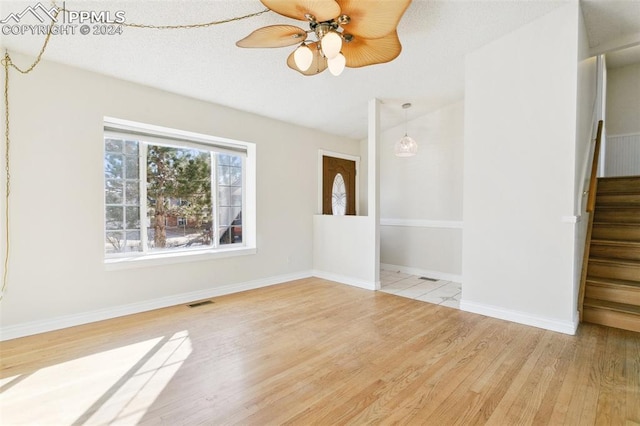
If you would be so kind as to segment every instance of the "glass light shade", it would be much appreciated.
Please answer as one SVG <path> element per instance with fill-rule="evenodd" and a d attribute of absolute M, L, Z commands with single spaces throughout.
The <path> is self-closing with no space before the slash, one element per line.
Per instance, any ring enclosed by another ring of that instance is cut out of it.
<path fill-rule="evenodd" d="M 334 58 L 328 60 L 328 67 L 330 72 L 335 76 L 339 76 L 343 71 L 346 65 L 346 58 L 340 53 Z"/>
<path fill-rule="evenodd" d="M 339 55 L 342 48 L 342 39 L 340 35 L 334 31 L 330 31 L 322 37 L 321 43 L 321 47 L 324 54 L 326 58 L 330 60 L 334 58 Z"/>
<path fill-rule="evenodd" d="M 313 61 L 313 53 L 309 47 L 304 44 L 299 46 L 294 53 L 294 59 L 295 63 L 299 70 L 304 71 L 308 70 L 311 65 Z"/>
<path fill-rule="evenodd" d="M 417 154 L 418 147 L 416 141 L 410 137 L 405 134 L 402 138 L 395 143 L 394 148 L 394 152 L 397 157 L 408 157 L 413 156 Z"/>

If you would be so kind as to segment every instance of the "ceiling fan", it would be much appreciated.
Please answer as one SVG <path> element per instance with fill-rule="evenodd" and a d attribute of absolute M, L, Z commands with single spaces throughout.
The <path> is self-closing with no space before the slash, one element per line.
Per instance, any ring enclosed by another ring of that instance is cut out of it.
<path fill-rule="evenodd" d="M 259 0 L 269 9 L 286 17 L 308 22 L 310 30 L 306 30 L 292 25 L 273 25 L 260 28 L 236 43 L 237 47 L 252 48 L 270 48 L 290 46 L 299 44 L 298 48 L 290 54 L 287 60 L 287 66 L 307 76 L 316 75 L 328 68 L 333 75 L 339 75 L 347 67 L 354 68 L 388 62 L 396 58 L 402 49 L 397 33 L 397 25 L 412 0 Z M 315 40 L 309 38 L 310 34 L 315 35 Z"/>

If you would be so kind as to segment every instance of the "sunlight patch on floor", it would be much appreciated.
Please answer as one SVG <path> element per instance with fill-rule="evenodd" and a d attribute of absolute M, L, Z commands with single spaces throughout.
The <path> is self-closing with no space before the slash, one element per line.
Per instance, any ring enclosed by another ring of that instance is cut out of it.
<path fill-rule="evenodd" d="M 0 406 L 3 424 L 44 424 L 124 423 L 133 424 L 140 420 L 192 351 L 188 331 L 181 331 L 170 337 L 161 337 L 98 353 L 54 365 L 32 372 L 22 380 L 18 381 L 19 376 L 2 379 L 7 388 L 1 395 Z"/>

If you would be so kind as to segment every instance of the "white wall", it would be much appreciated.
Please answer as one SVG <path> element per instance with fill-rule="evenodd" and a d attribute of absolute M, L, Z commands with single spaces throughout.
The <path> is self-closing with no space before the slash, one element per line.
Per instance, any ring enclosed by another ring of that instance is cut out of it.
<path fill-rule="evenodd" d="M 607 177 L 622 176 L 635 176 L 640 175 L 640 133 L 634 134 L 615 136 L 610 136 L 607 138 L 605 167 Z"/>
<path fill-rule="evenodd" d="M 366 190 L 366 215 L 348 216 L 318 215 L 314 216 L 314 276 L 372 290 L 380 289 L 380 254 L 379 197 L 379 141 L 380 101 L 374 98 L 369 101 L 368 110 L 368 127 L 365 151 L 366 155 L 365 168 L 366 180 L 369 184 Z"/>
<path fill-rule="evenodd" d="M 407 158 L 396 157 L 393 152 L 394 143 L 404 134 L 405 124 L 383 132 L 381 136 L 380 163 L 381 260 L 387 269 L 398 269 L 438 278 L 460 280 L 462 272 L 462 199 L 464 120 L 464 103 L 461 101 L 408 122 L 407 133 L 417 141 L 419 148 L 416 156 Z"/>
<path fill-rule="evenodd" d="M 360 186 L 359 197 L 359 205 L 358 214 L 364 216 L 368 216 L 368 202 L 369 204 L 368 195 L 369 188 L 368 181 L 369 163 L 368 146 L 368 139 L 362 139 L 360 142 L 360 165 L 358 181 Z"/>
<path fill-rule="evenodd" d="M 586 205 L 587 197 L 582 194 L 588 188 L 591 170 L 593 149 L 597 128 L 597 119 L 601 116 L 600 107 L 597 103 L 597 57 L 589 57 L 589 43 L 583 15 L 579 13 L 578 31 L 577 86 L 576 120 L 575 163 L 574 211 L 576 218 L 576 224 L 574 248 L 574 311 L 577 310 L 578 297 L 588 222 L 588 216 L 586 212 Z"/>
<path fill-rule="evenodd" d="M 607 73 L 607 96 L 606 129 L 609 136 L 633 134 L 640 134 L 640 63 L 617 68 L 608 68 Z"/>
<path fill-rule="evenodd" d="M 579 7 L 577 2 L 555 10 L 539 19 L 479 49 L 468 56 L 466 63 L 465 109 L 463 274 L 462 309 L 572 334 L 577 323 L 574 288 L 574 216 L 575 193 L 577 72 Z"/>
<path fill-rule="evenodd" d="M 212 295 L 289 278 L 311 274 L 313 259 L 312 244 L 313 218 L 317 205 L 317 158 L 318 148 L 358 155 L 359 142 L 307 129 L 57 64 L 42 62 L 29 76 L 11 75 L 12 184 L 11 201 L 11 255 L 8 292 L 0 305 L 0 313 L 3 329 L 24 326 L 23 331 L 43 330 L 52 324 L 66 325 L 145 305 L 149 301 L 170 302 L 180 295 Z M 257 255 L 106 272 L 103 262 L 103 188 L 102 129 L 104 116 L 113 117 L 257 143 Z M 26 63 L 31 59 L 14 56 L 15 60 Z"/>
<path fill-rule="evenodd" d="M 371 216 L 347 216 L 315 215 L 314 220 L 314 233 L 313 250 L 314 258 L 313 267 L 315 276 L 375 291 L 379 284 L 376 271 L 375 234 L 375 218 Z"/>
<path fill-rule="evenodd" d="M 640 63 L 617 68 L 609 68 L 607 74 L 607 104 L 606 125 L 607 137 L 605 157 L 605 176 L 640 175 Z"/>

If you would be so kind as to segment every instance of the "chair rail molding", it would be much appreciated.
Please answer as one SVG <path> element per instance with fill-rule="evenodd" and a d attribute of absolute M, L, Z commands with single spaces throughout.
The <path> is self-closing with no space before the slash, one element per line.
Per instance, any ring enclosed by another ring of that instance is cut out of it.
<path fill-rule="evenodd" d="M 380 218 L 380 225 L 383 226 L 413 227 L 428 228 L 433 228 L 456 229 L 463 229 L 463 221 L 439 220 L 432 220 L 387 218 Z"/>

